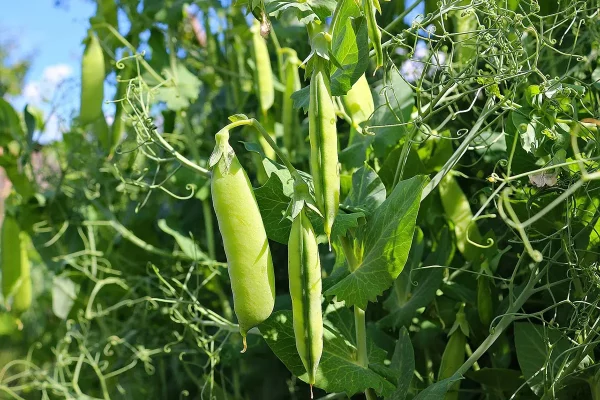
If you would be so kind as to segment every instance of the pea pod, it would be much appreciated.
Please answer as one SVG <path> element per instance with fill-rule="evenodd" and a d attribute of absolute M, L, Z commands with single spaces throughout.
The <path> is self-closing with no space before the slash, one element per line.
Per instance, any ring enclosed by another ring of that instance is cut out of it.
<path fill-rule="evenodd" d="M 450 332 L 450 338 L 443 353 L 438 375 L 438 381 L 451 377 L 463 364 L 465 360 L 465 349 L 467 342 L 467 337 L 468 331 L 464 309 L 464 305 L 462 305 L 460 310 L 456 316 L 456 321 Z M 459 392 L 460 382 L 455 382 L 449 389 L 444 398 L 446 400 L 457 400 Z"/>
<path fill-rule="evenodd" d="M 351 119 L 353 128 L 359 130 L 362 123 L 368 120 L 375 110 L 372 94 L 367 80 L 364 74 L 363 74 L 346 94 L 340 98 L 345 111 Z"/>
<path fill-rule="evenodd" d="M 490 278 L 482 274 L 477 281 L 477 307 L 478 313 L 480 320 L 484 326 L 488 327 L 490 324 L 493 316 L 493 312 L 492 291 L 490 285 Z"/>
<path fill-rule="evenodd" d="M 254 58 L 256 73 L 257 93 L 262 113 L 266 115 L 267 111 L 271 108 L 274 102 L 274 86 L 270 58 L 267 45 L 265 40 L 260 33 L 260 24 L 256 21 L 251 29 L 254 52 Z"/>
<path fill-rule="evenodd" d="M 244 344 L 243 353 L 246 349 L 246 337 L 248 330 L 266 320 L 272 312 L 275 298 L 274 273 L 270 250 L 266 233 L 250 181 L 229 144 L 229 131 L 223 130 L 215 135 L 217 144 L 209 162 L 213 170 L 211 180 L 212 199 L 228 263 L 228 268 L 233 295 L 234 307 Z"/>
<path fill-rule="evenodd" d="M 79 119 L 81 124 L 85 125 L 94 122 L 98 119 L 103 116 L 102 108 L 102 104 L 104 97 L 104 87 L 105 69 L 103 52 L 99 41 L 96 35 L 90 31 L 88 35 L 87 41 L 82 60 L 81 91 L 81 102 Z"/>
<path fill-rule="evenodd" d="M 30 307 L 32 299 L 32 290 L 30 272 L 30 264 L 27 247 L 28 241 L 27 234 L 20 230 L 17 220 L 13 217 L 7 214 L 5 217 L 2 228 L 2 251 L 1 258 L 2 262 L 1 266 L 2 274 L 2 293 L 7 307 L 13 312 L 18 315 L 25 311 Z"/>
<path fill-rule="evenodd" d="M 293 221 L 288 244 L 288 262 L 289 284 L 293 313 L 293 323 L 297 350 L 308 375 L 308 383 L 312 386 L 315 382 L 316 373 L 323 349 L 323 323 L 321 307 L 321 271 L 318 247 L 314 230 L 303 208 Z"/>
<path fill-rule="evenodd" d="M 309 109 L 309 132 L 311 151 L 311 171 L 314 183 L 314 189 L 317 205 L 325 219 L 324 230 L 330 239 L 333 223 L 339 207 L 340 179 L 338 163 L 336 116 L 334 105 L 332 100 L 329 79 L 324 60 L 318 58 L 313 69 L 310 86 Z"/>
<path fill-rule="evenodd" d="M 377 0 L 363 0 L 362 4 L 365 15 L 367 22 L 367 27 L 368 35 L 374 49 L 376 57 L 376 68 L 379 68 L 383 66 L 383 50 L 381 40 L 381 32 L 377 24 L 376 17 L 376 10 L 381 11 Z"/>
<path fill-rule="evenodd" d="M 125 121 L 123 118 L 125 103 L 126 103 L 127 91 L 132 73 L 132 69 L 126 67 L 122 69 L 118 75 L 119 81 L 118 79 L 117 91 L 114 98 L 115 102 L 115 114 L 113 123 L 111 127 L 111 135 L 110 139 L 111 143 L 111 152 L 120 144 L 125 128 Z"/>
<path fill-rule="evenodd" d="M 285 89 L 283 97 L 282 110 L 283 138 L 285 148 L 289 154 L 297 154 L 302 147 L 304 141 L 299 132 L 298 112 L 293 106 L 292 94 L 301 88 L 298 66 L 300 62 L 295 51 L 291 49 L 284 49 L 287 55 L 284 64 L 284 70 L 283 74 L 285 81 Z"/>

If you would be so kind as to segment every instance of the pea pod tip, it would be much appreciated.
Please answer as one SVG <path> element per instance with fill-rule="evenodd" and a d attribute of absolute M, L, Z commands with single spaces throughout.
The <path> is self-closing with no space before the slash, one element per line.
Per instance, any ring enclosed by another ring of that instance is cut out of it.
<path fill-rule="evenodd" d="M 247 350 L 247 341 L 246 336 L 243 336 L 242 339 L 243 345 L 243 349 L 239 352 L 241 353 L 245 353 Z"/>

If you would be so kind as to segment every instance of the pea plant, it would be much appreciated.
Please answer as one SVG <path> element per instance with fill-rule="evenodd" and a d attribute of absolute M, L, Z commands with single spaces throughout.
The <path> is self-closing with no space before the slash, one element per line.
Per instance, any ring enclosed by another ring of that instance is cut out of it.
<path fill-rule="evenodd" d="M 30 105 L 18 113 L 5 98 L 0 101 L 0 164 L 13 188 L 5 201 L 1 253 L 2 289 L 0 317 L 0 398 L 23 398 L 373 399 L 600 399 L 600 371 L 598 367 L 600 266 L 600 0 L 420 0 L 410 1 L 348 0 L 205 2 L 100 0 L 83 43 L 80 105 L 60 141 L 40 145 L 40 133 L 46 129 L 44 115 Z"/>

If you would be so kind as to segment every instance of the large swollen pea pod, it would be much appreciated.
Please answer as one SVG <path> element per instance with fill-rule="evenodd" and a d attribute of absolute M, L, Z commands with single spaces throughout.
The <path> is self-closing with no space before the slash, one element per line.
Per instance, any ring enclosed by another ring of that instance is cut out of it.
<path fill-rule="evenodd" d="M 336 118 L 335 108 L 332 100 L 329 79 L 323 60 L 317 58 L 312 74 L 310 86 L 309 111 L 309 132 L 311 151 L 311 173 L 313 177 L 314 189 L 317 205 L 325 219 L 324 230 L 330 239 L 333 223 L 339 207 L 340 183 L 340 178 L 338 166 L 338 158 Z"/>
<path fill-rule="evenodd" d="M 2 251 L 1 255 L 2 287 L 2 293 L 7 307 L 16 314 L 20 314 L 25 311 L 30 307 L 32 299 L 32 289 L 30 273 L 30 262 L 28 256 L 27 247 L 28 241 L 27 234 L 21 231 L 16 219 L 10 215 L 6 215 L 2 227 Z"/>
<path fill-rule="evenodd" d="M 267 111 L 271 108 L 274 102 L 274 85 L 270 58 L 266 41 L 260 34 L 260 24 L 256 21 L 251 29 L 254 53 L 254 58 L 256 73 L 256 81 L 257 95 L 263 116 L 266 115 Z"/>
<path fill-rule="evenodd" d="M 364 74 L 363 74 L 346 94 L 340 98 L 345 111 L 351 119 L 353 128 L 358 129 L 362 123 L 368 120 L 375 110 L 373 97 L 367 80 Z"/>
<path fill-rule="evenodd" d="M 298 112 L 293 106 L 292 94 L 301 88 L 300 78 L 298 70 L 298 66 L 300 62 L 295 51 L 291 49 L 285 49 L 286 55 L 284 66 L 284 70 L 285 88 L 283 97 L 282 110 L 283 137 L 284 145 L 288 154 L 297 153 L 302 147 L 304 141 L 300 134 L 299 129 Z"/>
<path fill-rule="evenodd" d="M 294 331 L 297 350 L 308 374 L 308 383 L 312 386 L 315 382 L 316 371 L 323 351 L 323 323 L 321 307 L 321 269 L 317 242 L 314 230 L 303 208 L 293 221 L 288 244 L 288 261 L 289 285 L 292 302 Z"/>
<path fill-rule="evenodd" d="M 229 134 L 228 130 L 223 130 L 216 134 L 216 147 L 210 159 L 210 165 L 213 169 L 211 181 L 212 199 L 228 263 L 228 269 L 233 293 L 234 307 L 244 344 L 243 353 L 246 348 L 246 336 L 248 331 L 268 318 L 272 312 L 275 298 L 274 273 L 270 250 L 266 233 L 250 181 L 228 142 Z"/>
<path fill-rule="evenodd" d="M 103 52 L 99 41 L 96 35 L 90 30 L 87 40 L 86 45 L 82 59 L 81 82 L 81 100 L 79 120 L 82 125 L 94 122 L 103 116 L 102 105 L 104 97 L 104 87 L 105 69 Z"/>

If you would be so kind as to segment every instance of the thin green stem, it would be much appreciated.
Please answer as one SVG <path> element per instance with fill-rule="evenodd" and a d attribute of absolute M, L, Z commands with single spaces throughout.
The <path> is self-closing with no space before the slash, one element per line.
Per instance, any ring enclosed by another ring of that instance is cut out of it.
<path fill-rule="evenodd" d="M 356 334 L 357 358 L 358 363 L 364 368 L 368 368 L 367 338 L 366 335 L 366 325 L 365 310 L 357 306 L 354 306 L 355 330 Z M 348 263 L 349 271 L 354 271 L 358 268 L 359 264 L 352 249 L 353 247 L 349 238 L 341 236 L 340 238 L 344 254 Z M 375 400 L 377 397 L 372 389 L 366 389 L 365 394 L 367 400 Z"/>

